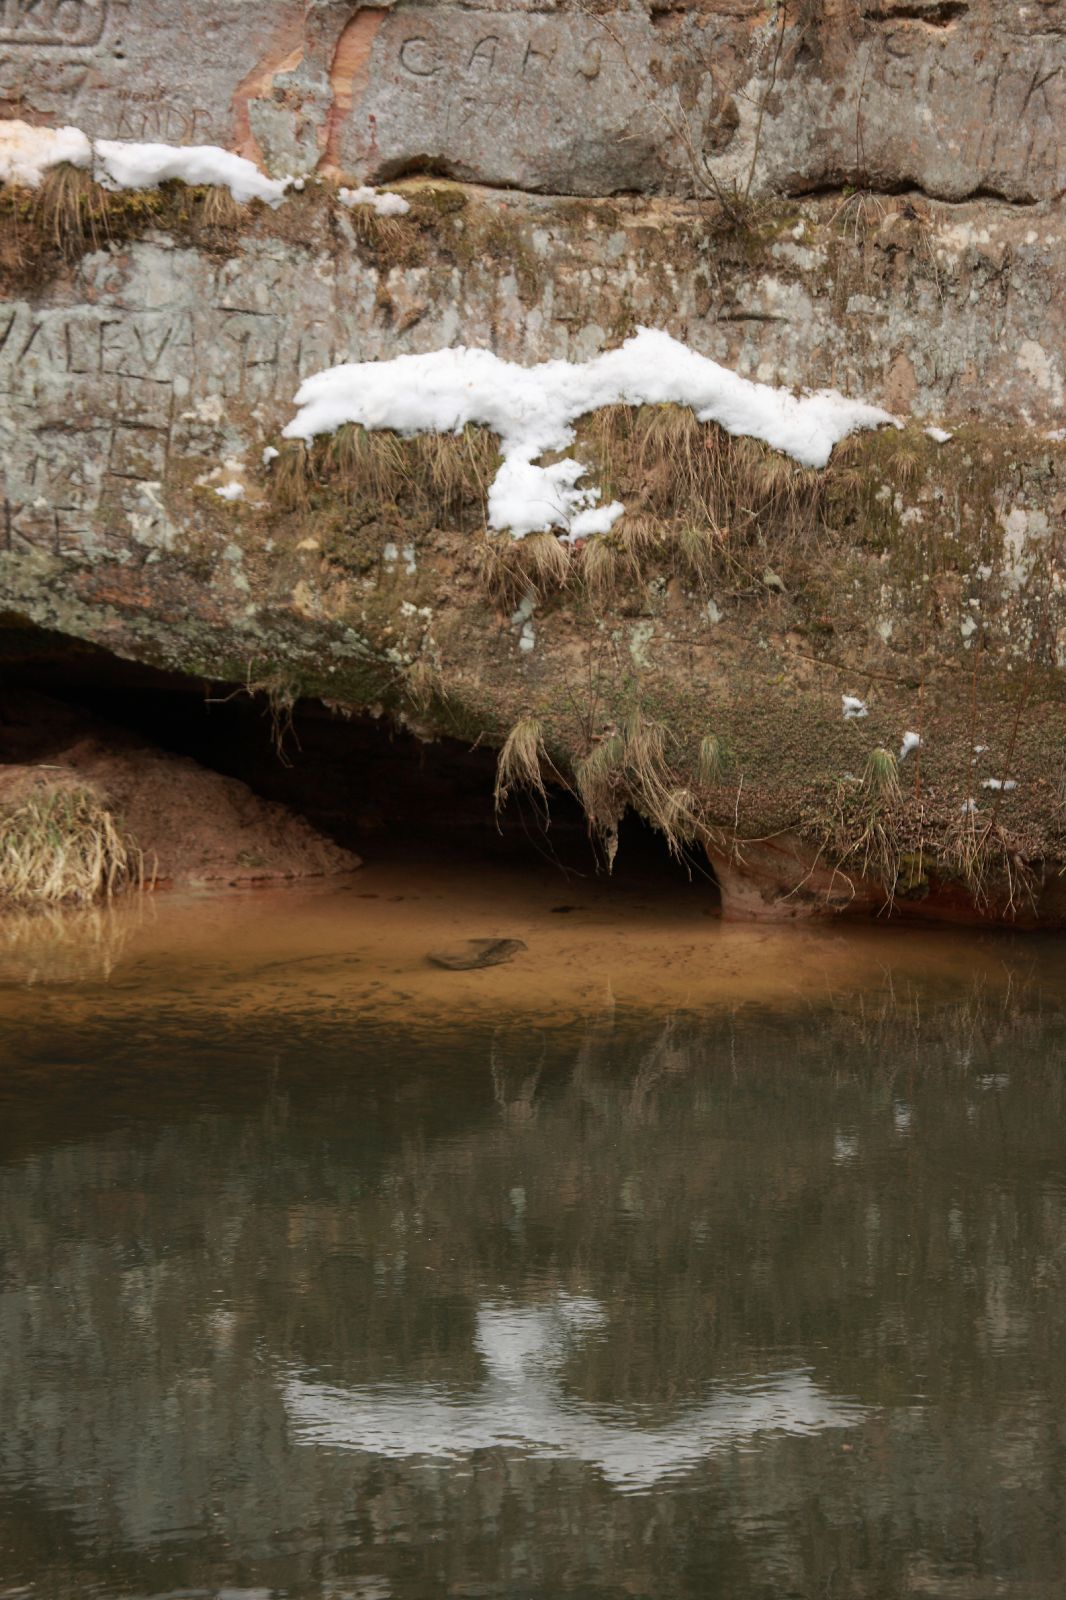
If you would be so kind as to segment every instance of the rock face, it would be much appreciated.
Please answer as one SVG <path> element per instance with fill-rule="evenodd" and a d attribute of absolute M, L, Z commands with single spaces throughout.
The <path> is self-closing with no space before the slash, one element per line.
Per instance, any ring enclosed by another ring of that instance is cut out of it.
<path fill-rule="evenodd" d="M 758 185 L 803 192 L 847 180 L 882 189 L 912 187 L 948 200 L 991 194 L 1020 202 L 1054 199 L 1062 190 L 1066 13 L 1060 0 L 1018 6 L 998 0 L 806 0 L 770 11 L 760 0 L 698 0 L 692 5 L 406 5 L 357 7 L 335 0 L 246 5 L 238 0 L 215 0 L 205 11 L 154 0 L 65 0 L 32 6 L 11 0 L 0 11 L 0 95 L 41 118 L 78 124 L 95 137 L 236 146 L 284 172 L 340 164 L 369 181 L 417 171 L 553 194 L 692 193 L 752 172 Z"/>
<path fill-rule="evenodd" d="M 1061 0 L 1038 0 L 1024 8 L 1008 0 L 797 0 L 772 8 L 758 0 L 697 0 L 687 5 L 522 4 L 353 6 L 343 0 L 275 1 L 252 7 L 241 0 L 216 0 L 207 8 L 129 0 L 8 0 L 0 10 L 0 96 L 42 120 L 76 123 L 96 137 L 230 145 L 282 172 L 341 166 L 369 182 L 415 172 L 446 173 L 465 181 L 559 194 L 702 193 L 735 180 L 799 194 L 847 181 L 881 189 L 913 188 L 947 200 L 993 195 L 1020 202 L 1057 198 L 1065 184 L 1061 131 L 1066 113 L 1066 8 Z"/>
<path fill-rule="evenodd" d="M 152 1 L 0 5 L 0 112 L 109 138 L 217 143 L 311 182 L 277 209 L 223 213 L 198 191 L 90 197 L 72 217 L 49 195 L 0 190 L 0 606 L 14 618 L 182 672 L 388 710 L 431 737 L 446 731 L 500 745 L 523 715 L 539 723 L 550 770 L 575 778 L 608 727 L 640 714 L 667 730 L 664 793 L 698 795 L 699 828 L 734 905 L 772 909 L 951 905 L 980 903 L 980 915 L 1054 915 L 1050 893 L 1066 844 L 1060 788 L 1066 753 L 1060 674 L 1066 651 L 1060 536 L 1066 503 L 1062 216 L 1066 0 L 1020 7 L 997 0 L 796 0 L 770 9 L 759 0 L 628 6 L 217 4 L 197 10 Z M 818 482 L 640 419 L 592 418 L 577 451 L 603 485 L 625 480 L 628 517 L 599 551 L 565 551 L 547 576 L 484 536 L 481 480 L 493 457 L 376 456 L 370 477 L 325 450 L 268 465 L 302 379 L 330 364 L 471 343 L 516 360 L 586 359 L 641 325 L 659 326 L 752 379 L 788 386 L 832 386 L 893 410 L 905 433 L 839 453 Z M 894 752 L 909 729 L 923 745 L 889 796 L 894 848 L 883 850 L 865 773 L 878 745 Z M 380 220 L 337 203 L 336 177 L 398 186 L 411 205 L 405 218 Z M 696 750 L 706 736 L 730 745 L 729 776 L 699 777 Z M 614 794 L 656 816 L 656 804 L 620 766 Z M 870 718 L 844 724 L 840 695 L 865 696 Z M 716 488 L 691 464 L 722 461 Z"/>

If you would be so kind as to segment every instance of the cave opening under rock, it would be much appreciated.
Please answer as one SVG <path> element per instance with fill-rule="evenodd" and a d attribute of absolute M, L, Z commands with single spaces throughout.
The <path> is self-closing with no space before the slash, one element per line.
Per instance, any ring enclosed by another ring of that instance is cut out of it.
<path fill-rule="evenodd" d="M 238 780 L 259 797 L 284 806 L 336 843 L 367 861 L 444 861 L 476 870 L 497 864 L 555 875 L 561 888 L 606 875 L 577 799 L 560 786 L 550 788 L 548 810 L 533 797 L 515 793 L 497 817 L 493 797 L 497 752 L 486 746 L 450 739 L 427 740 L 383 715 L 343 715 L 317 701 L 303 700 L 281 712 L 265 693 L 234 684 L 189 677 L 122 659 L 84 642 L 17 623 L 0 627 L 0 767 L 50 764 L 84 741 L 129 752 L 144 748 L 190 759 L 207 772 Z M 700 851 L 676 861 L 658 833 L 632 813 L 621 822 L 618 855 L 608 882 L 619 889 L 699 896 L 709 912 L 720 909 L 720 893 L 713 870 Z"/>

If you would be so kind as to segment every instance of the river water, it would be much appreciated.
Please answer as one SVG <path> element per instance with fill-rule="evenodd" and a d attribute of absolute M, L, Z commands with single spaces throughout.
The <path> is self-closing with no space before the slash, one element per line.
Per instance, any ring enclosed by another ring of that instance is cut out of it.
<path fill-rule="evenodd" d="M 224 1596 L 229 1600 L 638 1597 L 1060 1597 L 1066 1568 L 1066 1025 L 1063 942 L 913 933 L 728 930 L 693 905 L 606 910 L 590 891 L 562 913 L 557 889 L 475 905 L 367 873 L 347 893 L 206 899 L 8 928 L 0 977 L 0 1598 Z M 530 950 L 510 967 L 457 975 L 427 966 L 426 945 L 460 925 L 472 934 L 520 933 Z"/>

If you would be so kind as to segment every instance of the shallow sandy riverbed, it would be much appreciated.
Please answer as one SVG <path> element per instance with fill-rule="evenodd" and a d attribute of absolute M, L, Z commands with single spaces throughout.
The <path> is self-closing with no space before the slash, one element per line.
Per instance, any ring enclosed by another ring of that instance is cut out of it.
<path fill-rule="evenodd" d="M 10 1058 L 19 1054 L 20 1037 L 60 1011 L 68 1021 L 81 1010 L 88 1020 L 147 1008 L 262 1012 L 325 1009 L 340 1016 L 436 1020 L 467 1014 L 527 1015 L 541 1027 L 609 1007 L 684 1011 L 757 1004 L 785 1008 L 878 997 L 902 982 L 949 995 L 976 982 L 991 992 L 1030 976 L 1054 977 L 1066 955 L 1066 943 L 1057 938 L 871 926 L 768 927 L 722 923 L 709 887 L 650 881 L 628 887 L 593 877 L 565 878 L 555 871 L 417 862 L 369 866 L 348 879 L 310 887 L 159 893 L 89 912 L 9 917 L 0 923 L 0 1024 Z M 428 952 L 473 938 L 520 938 L 528 948 L 505 965 L 475 971 L 445 971 L 428 961 Z"/>

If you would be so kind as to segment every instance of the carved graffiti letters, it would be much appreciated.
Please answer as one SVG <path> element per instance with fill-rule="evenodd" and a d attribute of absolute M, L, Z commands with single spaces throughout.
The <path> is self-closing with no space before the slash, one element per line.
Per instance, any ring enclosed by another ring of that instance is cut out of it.
<path fill-rule="evenodd" d="M 412 35 L 403 40 L 399 48 L 399 62 L 407 73 L 416 78 L 426 78 L 434 76 L 442 70 L 443 64 L 435 47 L 433 41 L 422 35 Z"/>
<path fill-rule="evenodd" d="M 33 47 L 84 47 L 96 44 L 101 37 L 107 18 L 108 0 L 0 0 L 0 44 Z"/>
<path fill-rule="evenodd" d="M 461 91 L 471 82 L 485 83 L 499 75 L 532 76 L 560 66 L 567 76 L 591 81 L 599 75 L 604 57 L 599 43 L 575 41 L 540 24 L 533 38 L 513 29 L 506 35 L 498 32 L 468 35 L 467 39 L 438 37 L 427 32 L 409 33 L 397 43 L 397 61 L 407 76 L 421 80 L 443 77 Z"/>

